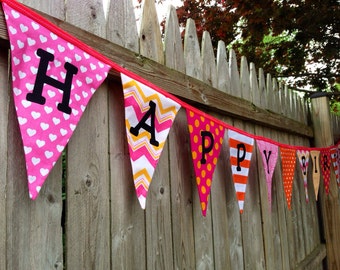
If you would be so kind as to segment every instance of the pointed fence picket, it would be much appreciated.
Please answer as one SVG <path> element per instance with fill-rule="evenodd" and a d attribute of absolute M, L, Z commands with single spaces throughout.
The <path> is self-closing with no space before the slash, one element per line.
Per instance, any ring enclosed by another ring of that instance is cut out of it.
<path fill-rule="evenodd" d="M 145 211 L 141 210 L 134 189 L 128 147 L 125 133 L 124 102 L 119 76 L 113 72 L 92 98 L 65 152 L 65 159 L 58 161 L 36 202 L 28 200 L 22 144 L 14 111 L 7 63 L 8 53 L 2 49 L 0 69 L 2 89 L 8 89 L 0 96 L 1 112 L 0 121 L 3 126 L 0 137 L 0 152 L 5 159 L 0 167 L 0 173 L 7 176 L 0 179 L 0 192 L 7 195 L 0 198 L 0 269 L 213 269 L 306 269 L 321 269 L 326 252 L 319 233 L 322 228 L 312 184 L 310 165 L 308 187 L 310 202 L 306 204 L 302 176 L 297 163 L 293 187 L 292 210 L 288 210 L 283 189 L 280 157 L 273 176 L 272 203 L 270 208 L 267 198 L 267 190 L 260 153 L 254 148 L 248 183 L 244 213 L 240 215 L 233 184 L 229 159 L 228 138 L 226 134 L 215 172 L 206 217 L 202 216 L 192 163 L 185 108 L 181 108 L 170 132 L 150 187 Z M 252 134 L 263 136 L 285 144 L 309 146 L 313 135 L 310 130 L 308 102 L 297 95 L 284 84 L 251 63 L 243 56 L 238 64 L 234 49 L 227 51 L 224 41 L 219 41 L 215 57 L 209 33 L 204 31 L 201 44 L 198 39 L 194 20 L 188 18 L 183 45 L 175 7 L 169 6 L 165 27 L 164 41 L 161 36 L 154 0 L 144 0 L 140 30 L 138 34 L 132 1 L 82 1 L 56 1 L 52 2 L 21 0 L 24 4 L 60 19 L 112 42 L 114 59 L 127 59 L 126 65 L 155 84 L 181 97 L 199 109 L 227 123 Z M 340 139 L 340 118 L 332 116 L 334 140 Z M 66 197 L 62 202 L 62 172 L 65 179 Z M 6 40 L 6 29 L 0 28 L 0 37 Z M 107 44 L 97 46 L 108 54 Z M 135 53 L 130 54 L 119 45 Z"/>

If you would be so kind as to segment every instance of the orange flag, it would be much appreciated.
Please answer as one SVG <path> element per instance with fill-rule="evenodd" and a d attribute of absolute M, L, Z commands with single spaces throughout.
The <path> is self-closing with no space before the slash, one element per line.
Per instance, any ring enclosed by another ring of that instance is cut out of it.
<path fill-rule="evenodd" d="M 282 164 L 282 168 L 283 184 L 287 202 L 288 208 L 290 211 L 291 207 L 291 203 L 293 184 L 295 167 L 296 159 L 296 151 L 293 149 L 288 148 L 280 147 L 281 156 Z"/>

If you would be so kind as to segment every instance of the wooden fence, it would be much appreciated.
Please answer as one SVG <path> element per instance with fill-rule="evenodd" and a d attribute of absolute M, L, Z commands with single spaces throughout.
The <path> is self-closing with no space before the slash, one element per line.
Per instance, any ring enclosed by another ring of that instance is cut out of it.
<path fill-rule="evenodd" d="M 2 90 L 0 96 L 0 152 L 1 156 L 0 181 L 0 269 L 191 269 L 326 269 L 340 269 L 339 253 L 339 196 L 333 174 L 331 184 L 331 196 L 325 196 L 321 180 L 319 203 L 315 200 L 310 168 L 308 186 L 310 202 L 306 203 L 301 173 L 296 167 L 293 190 L 292 210 L 288 210 L 283 189 L 280 161 L 276 168 L 273 181 L 273 205 L 270 213 L 267 198 L 267 189 L 258 150 L 254 150 L 244 211 L 240 216 L 231 175 L 227 143 L 224 143 L 214 176 L 207 217 L 202 217 L 190 153 L 190 145 L 185 112 L 181 109 L 172 128 L 151 184 L 145 210 L 141 210 L 135 194 L 125 133 L 123 97 L 119 74 L 112 70 L 108 78 L 93 97 L 68 145 L 63 161 L 59 160 L 45 184 L 37 200 L 32 202 L 28 196 L 23 149 L 11 93 L 7 29 L 1 12 L 0 29 L 0 82 Z M 48 15 L 43 15 L 68 32 L 119 64 L 189 103 L 242 130 L 293 145 L 310 146 L 317 136 L 309 120 L 310 107 L 292 91 L 242 57 L 239 70 L 234 51 L 227 53 L 225 44 L 220 41 L 215 59 L 209 33 L 204 33 L 202 43 L 198 42 L 194 21 L 188 20 L 183 49 L 175 9 L 171 7 L 167 16 L 165 37 L 162 41 L 153 0 L 145 0 L 139 36 L 137 31 L 132 1 L 78 1 L 74 0 L 34 1 L 20 1 Z M 339 119 L 334 118 L 334 137 L 339 135 Z M 63 173 L 67 183 L 62 184 Z"/>

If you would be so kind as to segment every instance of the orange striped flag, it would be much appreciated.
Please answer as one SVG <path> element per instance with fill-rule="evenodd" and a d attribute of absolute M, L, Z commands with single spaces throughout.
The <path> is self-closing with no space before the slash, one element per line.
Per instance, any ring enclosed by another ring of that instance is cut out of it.
<path fill-rule="evenodd" d="M 231 130 L 228 130 L 229 143 L 230 151 L 230 161 L 232 170 L 234 185 L 235 185 L 236 195 L 241 213 L 243 212 L 245 197 L 246 188 L 248 177 L 253 148 L 254 143 L 254 139 L 252 138 Z"/>

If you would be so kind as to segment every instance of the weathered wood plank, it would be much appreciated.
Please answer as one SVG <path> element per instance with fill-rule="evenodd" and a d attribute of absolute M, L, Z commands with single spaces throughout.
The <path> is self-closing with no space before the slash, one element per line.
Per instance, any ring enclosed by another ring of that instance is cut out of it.
<path fill-rule="evenodd" d="M 336 182 L 334 173 L 332 170 L 330 185 L 330 194 L 326 196 L 324 188 L 323 181 L 320 182 L 319 198 L 321 205 L 322 219 L 326 243 L 327 255 L 327 265 L 328 269 L 340 269 L 340 258 L 337 253 L 340 249 L 340 233 L 339 229 L 340 223 L 340 213 L 339 198 L 338 200 L 339 193 Z M 312 107 L 312 118 L 315 132 L 315 138 L 314 142 L 317 147 L 326 147 L 331 145 L 334 143 L 334 139 L 332 135 L 331 123 L 330 121 L 329 102 L 327 97 L 313 98 L 311 103 Z"/>
<path fill-rule="evenodd" d="M 215 261 L 214 263 L 215 269 L 233 269 L 234 263 L 230 258 L 230 238 L 228 228 L 229 218 L 227 210 L 227 189 L 230 187 L 227 187 L 225 179 L 231 177 L 231 175 L 228 175 L 227 167 L 230 166 L 229 159 L 229 155 L 227 145 L 224 141 L 220 154 L 219 159 L 214 172 L 211 190 L 211 201 L 210 199 L 212 214 L 213 225 L 212 223 L 213 235 L 214 255 Z M 222 121 L 230 121 L 230 119 L 223 118 Z"/>
<path fill-rule="evenodd" d="M 67 260 L 66 265 L 67 269 L 109 269 L 111 264 L 110 253 L 110 187 L 109 181 L 108 130 L 108 89 L 104 83 L 96 92 L 89 103 L 69 143 L 67 153 L 67 198 L 66 234 Z M 102 37 L 106 37 L 106 23 L 102 2 L 88 0 L 79 5 L 78 1 L 72 0 L 66 2 L 66 21 Z"/>
<path fill-rule="evenodd" d="M 140 54 L 153 60 L 161 64 L 165 63 L 164 62 L 164 58 L 163 47 L 159 24 L 155 4 L 153 0 L 143 0 L 143 8 L 141 21 L 140 32 Z"/>
<path fill-rule="evenodd" d="M 134 9 L 132 2 L 132 0 L 126 1 L 110 1 L 109 6 L 109 10 L 107 14 L 107 39 L 113 42 L 134 52 L 139 53 L 139 41 Z"/>
<path fill-rule="evenodd" d="M 196 28 L 194 20 L 190 19 L 188 19 L 186 24 L 186 28 L 184 40 L 184 55 L 186 68 L 186 72 L 185 73 L 189 76 L 190 76 L 199 80 L 203 80 L 202 68 L 202 64 L 200 54 L 200 48 L 198 40 Z"/>
<path fill-rule="evenodd" d="M 229 52 L 229 77 L 231 80 L 231 93 L 232 95 L 237 97 L 241 97 L 241 91 L 240 76 L 238 71 L 236 55 L 235 51 L 232 48 Z"/>
<path fill-rule="evenodd" d="M 104 86 L 99 88 L 88 105 L 68 145 L 67 157 L 67 193 L 66 244 L 68 253 L 67 256 L 67 269 L 109 269 L 110 265 L 110 228 L 109 195 L 110 191 L 109 186 L 108 147 L 108 111 L 107 106 L 103 106 L 103 101 L 108 99 L 108 93 Z"/>
<path fill-rule="evenodd" d="M 185 65 L 183 48 L 178 21 L 176 10 L 171 4 L 168 9 L 165 28 L 164 46 L 165 58 L 165 65 L 170 68 L 174 69 L 180 72 L 185 73 Z"/>
<path fill-rule="evenodd" d="M 202 43 L 201 61 L 202 63 L 202 74 L 203 76 L 202 81 L 216 88 L 217 84 L 217 75 L 215 58 L 211 40 L 210 34 L 206 31 L 203 32 Z"/>
<path fill-rule="evenodd" d="M 217 82 L 217 89 L 218 89 L 226 93 L 230 93 L 231 85 L 230 87 L 231 82 L 229 76 L 228 65 L 227 58 L 226 47 L 224 42 L 220 40 L 218 43 L 217 54 Z"/>
<path fill-rule="evenodd" d="M 147 265 L 147 269 L 173 269 L 173 248 L 170 244 L 172 238 L 172 234 L 170 194 L 170 182 L 168 156 L 169 154 L 169 145 L 166 141 L 151 183 L 149 189 L 146 205 L 146 225 Z M 158 20 L 154 0 L 144 0 L 140 33 L 140 53 L 145 56 L 159 63 L 164 63 L 164 55 Z"/>
<path fill-rule="evenodd" d="M 169 145 L 169 158 L 170 166 L 171 188 L 172 219 L 174 263 L 174 269 L 195 269 L 196 262 L 195 257 L 195 250 L 193 208 L 193 193 L 197 193 L 197 188 L 192 184 L 195 180 L 193 169 L 192 159 L 190 149 L 190 138 L 187 126 L 186 113 L 184 109 L 181 109 L 178 113 L 174 124 L 170 132 L 168 141 Z"/>
<path fill-rule="evenodd" d="M 192 188 L 193 176 L 193 170 L 191 153 L 190 148 L 190 138 L 187 125 L 186 113 L 185 109 L 181 109 L 178 113 L 169 134 L 169 156 L 171 195 L 171 201 L 172 207 L 171 211 L 172 219 L 174 269 L 195 269 L 194 234 L 193 205 L 193 192 L 198 192 Z M 185 64 L 181 38 L 178 23 L 176 11 L 174 7 L 170 6 L 168 10 L 165 33 L 165 65 L 171 68 L 185 73 Z"/>
<path fill-rule="evenodd" d="M 7 135 L 9 104 L 10 97 L 9 96 L 11 92 L 9 84 L 8 61 L 8 50 L 2 50 L 0 53 L 0 87 L 2 90 L 0 97 L 0 123 L 1 127 L 0 134 L 0 158 L 2 166 L 0 166 L 0 175 L 2 176 L 0 179 L 0 194 L 4 194 L 0 198 L 0 269 L 7 270 L 6 261 L 6 244 L 7 238 L 6 225 L 6 197 L 5 195 L 7 191 L 6 185 L 7 165 L 8 161 L 7 150 Z"/>
<path fill-rule="evenodd" d="M 318 268 L 322 263 L 322 262 L 326 257 L 327 253 L 326 251 L 326 247 L 324 244 L 320 244 L 307 256 L 305 257 L 303 261 L 298 264 L 294 269 L 295 270 L 316 269 L 320 269 Z"/>
<path fill-rule="evenodd" d="M 136 195 L 131 168 L 130 157 L 125 131 L 125 122 L 123 93 L 121 83 L 113 82 L 109 82 L 109 132 L 110 154 L 111 212 L 111 236 L 112 240 L 111 249 L 112 267 L 122 269 L 146 269 L 145 224 L 145 213 L 141 208 Z"/>

